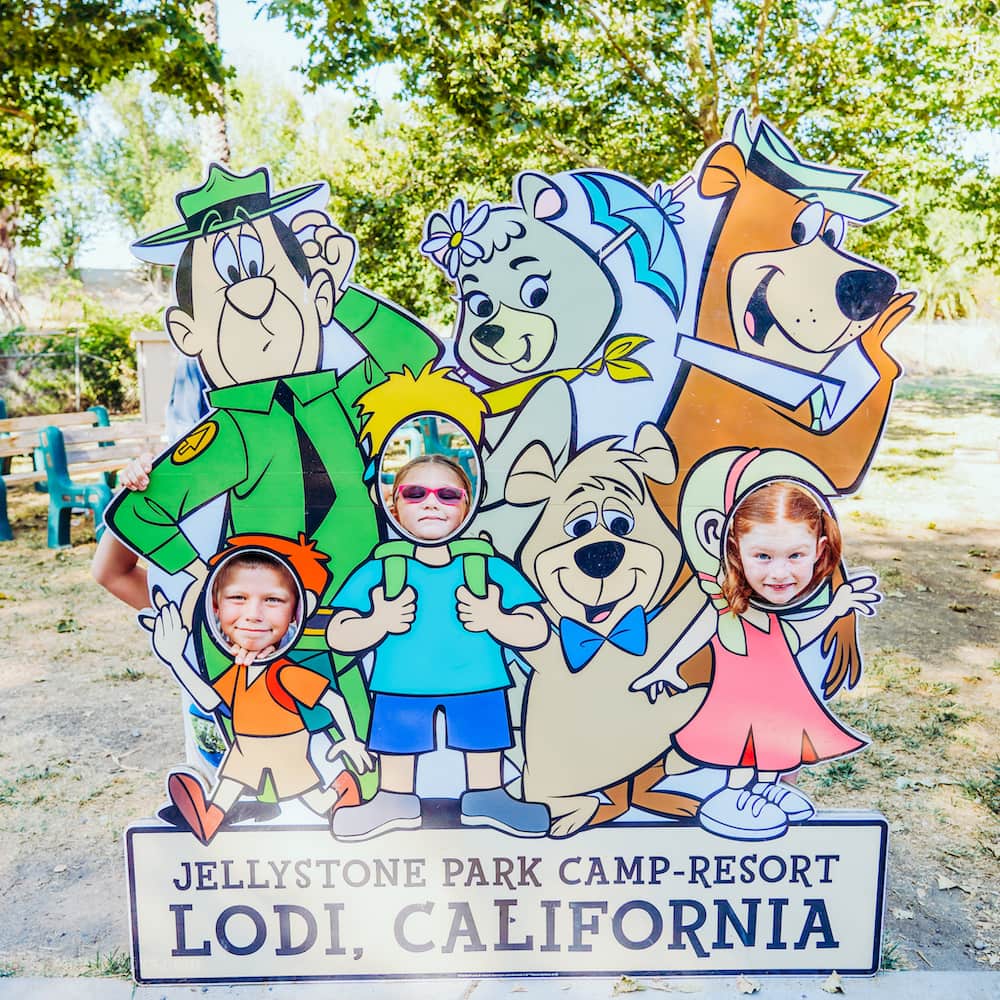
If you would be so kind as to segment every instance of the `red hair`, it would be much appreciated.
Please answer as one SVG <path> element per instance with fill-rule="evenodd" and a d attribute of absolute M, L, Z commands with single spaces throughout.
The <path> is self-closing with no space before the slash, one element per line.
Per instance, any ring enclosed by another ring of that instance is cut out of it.
<path fill-rule="evenodd" d="M 725 576 L 721 588 L 731 611 L 741 615 L 748 606 L 752 590 L 745 576 L 739 551 L 739 539 L 756 524 L 772 524 L 780 520 L 807 524 L 817 540 L 825 536 L 826 542 L 815 564 L 812 578 L 805 590 L 810 591 L 833 572 L 840 560 L 842 551 L 842 540 L 839 527 L 835 519 L 813 493 L 802 487 L 789 482 L 775 482 L 751 492 L 738 506 L 733 513 L 725 544 Z"/>

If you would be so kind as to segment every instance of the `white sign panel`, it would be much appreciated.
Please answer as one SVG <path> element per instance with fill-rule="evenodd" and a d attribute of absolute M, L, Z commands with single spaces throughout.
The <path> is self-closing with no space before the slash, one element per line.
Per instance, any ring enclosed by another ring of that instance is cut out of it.
<path fill-rule="evenodd" d="M 170 826 L 136 826 L 126 832 L 136 980 L 148 983 L 504 975 L 633 975 L 824 972 L 874 974 L 880 953 L 887 825 L 879 814 L 834 813 L 795 828 L 778 842 L 755 844 L 727 841 L 693 826 L 630 826 L 588 830 L 569 841 L 517 842 L 485 829 L 426 830 L 392 834 L 356 844 L 336 844 L 322 827 L 271 827 L 224 829 L 207 847 Z"/>

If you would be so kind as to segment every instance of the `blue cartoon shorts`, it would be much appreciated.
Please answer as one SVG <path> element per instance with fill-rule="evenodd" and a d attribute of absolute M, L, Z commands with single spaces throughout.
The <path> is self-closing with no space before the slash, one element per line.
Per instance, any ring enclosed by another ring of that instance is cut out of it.
<path fill-rule="evenodd" d="M 397 695 L 375 692 L 368 747 L 373 751 L 394 754 L 418 754 L 435 749 L 435 714 L 440 708 L 446 718 L 447 747 L 461 751 L 484 752 L 503 750 L 514 746 L 505 689 L 446 696 Z"/>

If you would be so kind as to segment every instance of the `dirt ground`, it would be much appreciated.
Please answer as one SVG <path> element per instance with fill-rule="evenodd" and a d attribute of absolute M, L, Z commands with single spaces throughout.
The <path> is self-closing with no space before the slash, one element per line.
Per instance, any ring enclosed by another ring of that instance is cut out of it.
<path fill-rule="evenodd" d="M 996 720 L 1000 706 L 1000 454 L 1000 382 L 976 377 L 904 379 L 878 459 L 860 495 L 838 504 L 849 564 L 876 568 L 886 597 L 878 618 L 862 627 L 867 671 L 856 689 L 839 698 L 838 714 L 873 737 L 873 746 L 859 757 L 817 768 L 802 781 L 822 807 L 878 808 L 892 824 L 884 963 L 891 968 L 1000 968 L 1000 746 Z M 129 613 L 90 581 L 88 568 L 94 549 L 92 524 L 82 518 L 74 527 L 73 548 L 56 552 L 45 547 L 46 498 L 24 489 L 10 491 L 10 512 L 17 538 L 0 549 L 0 975 L 69 975 L 108 969 L 108 958 L 129 950 L 121 835 L 129 822 L 153 814 L 163 800 L 163 775 L 182 755 L 180 695 L 150 654 Z"/>

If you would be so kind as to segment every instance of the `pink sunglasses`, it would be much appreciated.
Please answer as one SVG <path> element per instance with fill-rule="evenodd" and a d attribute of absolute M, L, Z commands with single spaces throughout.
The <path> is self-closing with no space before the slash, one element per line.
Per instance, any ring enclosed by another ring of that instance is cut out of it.
<path fill-rule="evenodd" d="M 452 486 L 444 486 L 436 488 L 431 488 L 417 484 L 402 485 L 397 492 L 397 496 L 410 503 L 416 503 L 424 501 L 429 494 L 433 494 L 441 504 L 451 506 L 458 505 L 469 498 L 465 489 Z"/>

